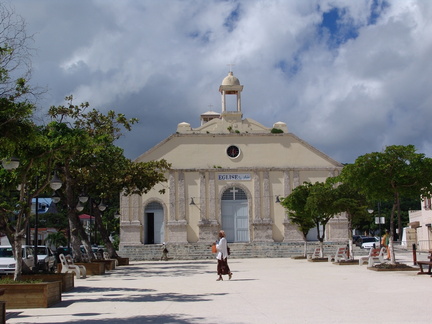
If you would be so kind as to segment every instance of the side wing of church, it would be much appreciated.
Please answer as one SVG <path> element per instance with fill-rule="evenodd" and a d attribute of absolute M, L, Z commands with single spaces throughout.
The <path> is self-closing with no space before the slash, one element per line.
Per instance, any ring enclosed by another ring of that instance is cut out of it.
<path fill-rule="evenodd" d="M 137 158 L 136 162 L 164 159 L 173 165 L 166 177 L 168 181 L 158 185 L 145 195 L 121 196 L 121 236 L 120 247 L 167 243 L 176 244 L 209 243 L 214 242 L 220 229 L 225 230 L 229 243 L 269 242 L 302 242 L 302 237 L 295 225 L 289 222 L 285 210 L 279 202 L 280 198 L 288 196 L 295 187 L 306 181 L 314 183 L 339 174 L 344 166 L 289 132 L 286 123 L 276 122 L 270 129 L 251 119 L 244 119 L 241 107 L 241 94 L 243 87 L 231 71 L 219 87 L 222 99 L 222 113 L 208 112 L 201 115 L 201 127 L 193 128 L 186 122 L 179 123 L 175 133 Z M 337 217 L 328 224 L 326 241 L 341 241 L 347 239 L 347 223 L 345 217 Z M 227 108 L 227 96 L 235 96 L 235 107 Z M 159 194 L 160 189 L 165 189 L 165 194 Z"/>

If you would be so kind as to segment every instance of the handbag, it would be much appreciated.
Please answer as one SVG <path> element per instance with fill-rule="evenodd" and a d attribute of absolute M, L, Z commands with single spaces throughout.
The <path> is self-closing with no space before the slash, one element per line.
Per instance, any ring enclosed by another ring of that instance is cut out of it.
<path fill-rule="evenodd" d="M 217 249 L 215 244 L 213 244 L 211 249 L 212 253 L 217 253 Z"/>
<path fill-rule="evenodd" d="M 230 253 L 230 249 L 227 245 L 227 251 L 228 255 L 232 254 Z"/>

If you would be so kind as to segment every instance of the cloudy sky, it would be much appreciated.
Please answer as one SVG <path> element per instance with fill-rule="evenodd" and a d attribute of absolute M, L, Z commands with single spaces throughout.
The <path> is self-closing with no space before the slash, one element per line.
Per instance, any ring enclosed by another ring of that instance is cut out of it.
<path fill-rule="evenodd" d="M 176 131 L 178 123 L 185 121 L 195 127 L 199 126 L 199 115 L 209 110 L 221 112 L 221 100 L 218 87 L 231 68 L 243 86 L 242 109 L 245 117 L 254 119 L 268 127 L 279 121 L 286 122 L 290 131 L 333 158 L 344 163 L 353 162 L 359 155 L 382 150 L 385 146 L 414 144 L 420 152 L 432 157 L 432 19 L 432 1 L 424 0 L 226 0 L 0 0 L 10 3 L 26 21 L 28 34 L 34 34 L 33 83 L 50 89 L 39 104 L 42 108 L 62 104 L 65 96 L 73 94 L 77 103 L 85 101 L 102 111 L 114 110 L 139 119 L 140 123 L 119 142 L 128 157 L 133 159 Z"/>

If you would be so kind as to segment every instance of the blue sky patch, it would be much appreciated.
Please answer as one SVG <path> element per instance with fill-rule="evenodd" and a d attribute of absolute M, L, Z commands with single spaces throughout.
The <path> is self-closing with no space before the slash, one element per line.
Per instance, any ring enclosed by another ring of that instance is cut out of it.
<path fill-rule="evenodd" d="M 285 74 L 289 77 L 296 75 L 301 68 L 301 63 L 300 56 L 297 52 L 289 61 L 283 59 L 277 62 L 274 66 L 277 69 L 279 69 Z"/>
<path fill-rule="evenodd" d="M 331 48 L 339 47 L 340 45 L 345 43 L 351 39 L 355 39 L 358 35 L 358 26 L 355 25 L 353 19 L 349 15 L 348 11 L 344 8 L 332 8 L 331 10 L 323 13 L 322 16 L 322 21 L 320 25 L 318 25 L 318 32 L 319 36 L 326 40 L 327 44 Z"/>
<path fill-rule="evenodd" d="M 235 28 L 240 17 L 240 4 L 237 4 L 237 5 L 233 11 L 232 10 L 230 14 L 225 20 L 223 26 L 227 28 L 229 32 L 232 32 Z"/>
<path fill-rule="evenodd" d="M 359 33 L 359 29 L 362 25 L 355 22 L 346 8 L 336 7 L 322 13 L 322 22 L 317 26 L 317 30 L 319 37 L 326 41 L 328 46 L 331 48 L 336 48 L 345 43 L 349 40 L 357 38 Z M 390 6 L 389 2 L 386 0 L 373 0 L 370 7 L 370 14 L 368 18 L 367 25 L 372 25 L 376 24 L 383 11 Z"/>
<path fill-rule="evenodd" d="M 383 11 L 391 5 L 385 0 L 373 0 L 371 7 L 371 14 L 368 21 L 368 25 L 372 25 L 376 24 L 377 21 Z"/>

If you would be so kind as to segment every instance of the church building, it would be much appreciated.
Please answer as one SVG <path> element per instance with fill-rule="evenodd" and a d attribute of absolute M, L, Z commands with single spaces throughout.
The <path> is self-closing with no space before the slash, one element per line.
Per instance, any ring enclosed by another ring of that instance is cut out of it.
<path fill-rule="evenodd" d="M 339 174 L 344 166 L 291 133 L 284 122 L 278 121 L 271 127 L 267 127 L 254 120 L 243 117 L 241 97 L 243 85 L 230 71 L 219 87 L 221 98 L 221 112 L 207 112 L 201 115 L 201 125 L 195 129 L 187 122 L 179 123 L 176 132 L 137 158 L 137 162 L 165 159 L 173 165 L 166 175 L 167 182 L 159 184 L 145 195 L 121 196 L 121 217 L 120 252 L 143 246 L 156 244 L 179 245 L 209 244 L 216 240 L 218 231 L 224 229 L 229 243 L 258 243 L 270 245 L 285 242 L 303 242 L 302 236 L 295 225 L 290 223 L 284 208 L 280 203 L 280 199 L 289 195 L 292 189 L 306 181 L 314 183 Z M 346 217 L 338 216 L 331 220 L 326 227 L 326 241 L 346 241 L 348 234 Z M 164 195 L 158 192 L 165 188 Z"/>

